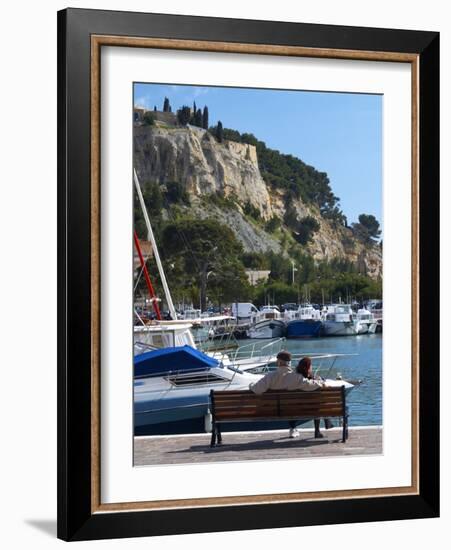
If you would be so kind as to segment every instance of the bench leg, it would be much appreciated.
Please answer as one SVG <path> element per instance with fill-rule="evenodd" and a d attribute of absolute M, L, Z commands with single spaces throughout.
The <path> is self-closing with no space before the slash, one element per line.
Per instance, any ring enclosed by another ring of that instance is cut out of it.
<path fill-rule="evenodd" d="M 343 417 L 343 435 L 342 439 L 343 443 L 345 443 L 348 437 L 348 417 L 347 415 Z"/>
<path fill-rule="evenodd" d="M 219 424 L 217 427 L 217 443 L 218 445 L 222 444 L 222 437 L 221 428 Z"/>
<path fill-rule="evenodd" d="M 214 447 L 215 446 L 216 436 L 216 424 L 217 423 L 213 422 L 212 427 L 212 433 L 210 447 Z"/>
<path fill-rule="evenodd" d="M 322 438 L 324 437 L 322 433 L 320 431 L 320 418 L 315 418 L 314 421 L 314 427 L 315 431 L 314 436 L 316 438 Z"/>

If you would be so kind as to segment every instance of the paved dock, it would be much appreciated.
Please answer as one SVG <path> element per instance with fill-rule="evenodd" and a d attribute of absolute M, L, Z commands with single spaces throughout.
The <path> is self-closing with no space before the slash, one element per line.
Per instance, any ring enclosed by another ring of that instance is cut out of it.
<path fill-rule="evenodd" d="M 369 455 L 382 453 L 382 426 L 366 426 L 364 427 L 350 427 L 347 443 L 341 442 L 342 428 L 334 428 L 322 431 L 324 439 L 314 439 L 313 429 L 300 429 L 300 438 L 288 439 L 288 430 L 249 432 L 223 432 L 223 444 L 210 449 L 210 434 L 159 436 L 142 436 L 134 438 L 134 466 L 217 462 L 271 459 L 281 459 Z"/>

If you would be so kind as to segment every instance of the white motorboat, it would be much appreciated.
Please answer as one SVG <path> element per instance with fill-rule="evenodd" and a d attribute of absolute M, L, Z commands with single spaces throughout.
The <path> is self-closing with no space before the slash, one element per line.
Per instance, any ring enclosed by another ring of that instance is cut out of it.
<path fill-rule="evenodd" d="M 136 433 L 167 433 L 194 430 L 208 431 L 209 411 L 209 395 L 211 390 L 244 390 L 249 388 L 249 384 L 258 380 L 262 375 L 243 372 L 189 346 L 178 346 L 145 352 L 135 357 L 134 366 L 134 424 Z"/>
<path fill-rule="evenodd" d="M 252 314 L 250 327 L 247 331 L 247 336 L 253 339 L 258 339 L 279 338 L 284 336 L 286 328 L 286 326 L 282 316 L 277 306 L 265 305 L 258 312 L 253 315 Z"/>
<path fill-rule="evenodd" d="M 253 316 L 258 313 L 258 309 L 250 302 L 233 302 L 231 308 L 231 313 L 235 318 L 237 327 L 247 327 L 252 321 Z"/>
<path fill-rule="evenodd" d="M 361 333 L 365 330 L 360 322 L 355 320 L 351 306 L 346 304 L 336 304 L 334 305 L 326 306 L 327 309 L 323 312 L 323 334 L 326 336 L 343 336 L 356 335 Z"/>
<path fill-rule="evenodd" d="M 366 333 L 373 334 L 376 332 L 377 326 L 377 321 L 374 316 L 372 312 L 364 308 L 358 310 L 355 316 L 356 321 L 360 322 L 361 330 L 360 334 Z"/>

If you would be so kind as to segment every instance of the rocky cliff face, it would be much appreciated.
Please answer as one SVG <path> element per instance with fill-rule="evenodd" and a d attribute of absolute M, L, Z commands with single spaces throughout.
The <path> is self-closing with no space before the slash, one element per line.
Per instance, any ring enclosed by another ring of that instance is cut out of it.
<path fill-rule="evenodd" d="M 155 181 L 163 185 L 168 182 L 176 181 L 182 184 L 191 197 L 191 212 L 198 218 L 212 217 L 222 223 L 229 225 L 243 245 L 245 251 L 262 252 L 269 250 L 284 254 L 284 246 L 275 236 L 265 231 L 262 225 L 256 224 L 244 214 L 243 208 L 248 204 L 257 209 L 263 222 L 274 216 L 283 221 L 286 205 L 283 193 L 272 189 L 267 186 L 260 173 L 256 149 L 252 145 L 228 141 L 219 144 L 209 132 L 196 127 L 172 128 L 137 126 L 134 129 L 135 167 L 141 182 Z M 374 278 L 382 276 L 382 254 L 379 246 L 365 246 L 354 238 L 351 230 L 342 226 L 334 227 L 322 217 L 314 206 L 296 200 L 292 202 L 300 220 L 308 215 L 314 217 L 321 226 L 307 246 L 307 251 L 317 260 L 330 260 L 337 258 L 350 260 L 363 272 Z M 211 204 L 206 208 L 201 199 L 213 194 L 225 198 L 233 199 L 237 208 L 224 208 Z"/>
<path fill-rule="evenodd" d="M 265 220 L 271 217 L 271 205 L 268 190 L 259 170 L 255 146 L 227 141 L 220 145 L 209 132 L 197 127 L 179 128 L 156 128 L 155 127 L 135 127 L 135 166 L 140 177 L 145 181 L 156 181 L 163 183 L 170 181 L 180 181 L 190 194 L 197 196 L 212 194 L 219 194 L 224 197 L 232 197 L 242 204 L 249 203 L 258 209 Z"/>

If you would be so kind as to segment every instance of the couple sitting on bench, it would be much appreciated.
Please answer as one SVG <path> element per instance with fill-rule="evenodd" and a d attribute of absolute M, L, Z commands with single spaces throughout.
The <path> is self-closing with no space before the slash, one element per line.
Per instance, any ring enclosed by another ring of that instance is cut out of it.
<path fill-rule="evenodd" d="M 312 370 L 311 359 L 307 357 L 302 358 L 297 366 L 296 370 L 292 370 L 290 366 L 291 354 L 286 351 L 280 351 L 277 356 L 277 369 L 269 373 L 263 377 L 256 383 L 250 384 L 249 389 L 256 394 L 261 394 L 268 390 L 294 390 L 313 391 L 326 386 L 324 382 L 320 379 L 314 379 Z M 296 421 L 290 421 L 289 438 L 295 438 L 300 436 L 299 432 L 296 428 Z M 323 434 L 320 431 L 320 419 L 314 419 L 315 433 L 315 438 L 322 438 Z M 324 419 L 326 429 L 333 427 L 332 422 L 328 419 Z"/>

